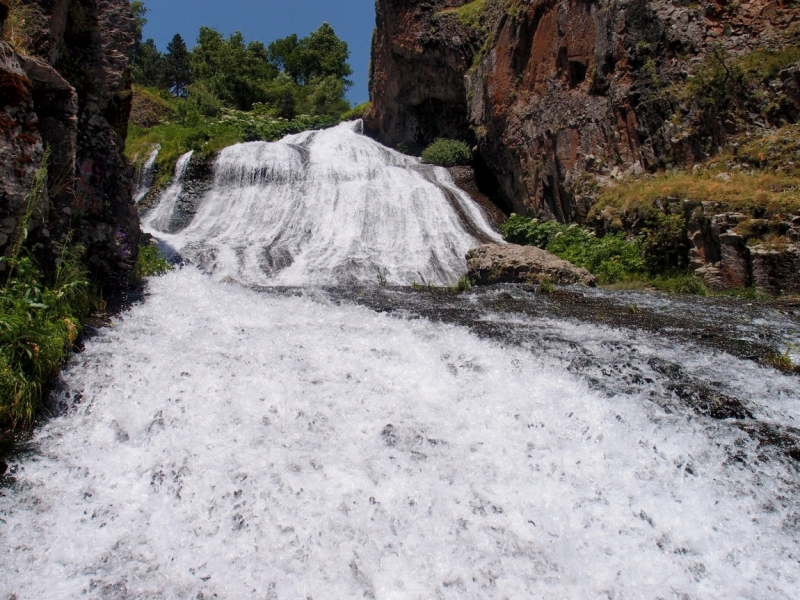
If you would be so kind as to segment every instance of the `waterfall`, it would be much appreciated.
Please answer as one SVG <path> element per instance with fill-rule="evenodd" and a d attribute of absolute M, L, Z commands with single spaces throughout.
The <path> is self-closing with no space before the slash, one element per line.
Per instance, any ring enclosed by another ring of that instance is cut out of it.
<path fill-rule="evenodd" d="M 250 284 L 283 285 L 327 285 L 350 282 L 375 282 L 380 278 L 390 283 L 410 285 L 415 282 L 441 285 L 454 283 L 464 272 L 466 251 L 485 241 L 502 242 L 477 205 L 454 184 L 447 171 L 389 149 L 362 134 L 360 121 L 323 131 L 305 132 L 274 143 L 254 142 L 223 149 L 215 163 L 213 188 L 205 195 L 191 224 L 178 235 L 165 236 L 184 258 L 221 278 L 228 277 Z M 148 227 L 160 232 L 168 232 L 171 211 L 182 184 L 180 163 L 174 185 L 167 190 L 159 206 L 147 220 Z"/>
<path fill-rule="evenodd" d="M 192 150 L 179 158 L 176 165 L 174 177 L 172 183 L 164 192 L 161 196 L 157 204 L 146 216 L 144 220 L 146 227 L 151 228 L 157 231 L 168 231 L 174 215 L 176 205 L 183 191 L 186 170 L 193 155 Z"/>
<path fill-rule="evenodd" d="M 157 144 L 152 151 L 146 162 L 142 166 L 138 174 L 134 190 L 134 200 L 135 204 L 139 204 L 147 195 L 151 189 L 155 179 L 155 163 L 162 146 Z"/>
<path fill-rule="evenodd" d="M 483 240 L 499 240 L 476 205 L 454 185 L 446 170 L 428 166 L 365 138 L 356 124 L 225 149 L 214 164 L 214 182 L 189 182 L 191 152 L 178 161 L 173 182 L 143 225 L 192 263 L 147 281 L 147 294 L 86 339 L 53 386 L 51 414 L 7 461 L 0 491 L 0 599 L 269 598 L 479 599 L 534 598 L 795 598 L 800 580 L 800 389 L 796 377 L 753 360 L 764 344 L 790 346 L 800 341 L 800 322 L 791 305 L 595 289 L 546 295 L 522 286 L 477 287 L 463 294 L 395 287 L 316 284 L 378 281 L 449 283 L 464 270 L 463 253 Z M 230 279 L 267 286 L 231 285 Z"/>

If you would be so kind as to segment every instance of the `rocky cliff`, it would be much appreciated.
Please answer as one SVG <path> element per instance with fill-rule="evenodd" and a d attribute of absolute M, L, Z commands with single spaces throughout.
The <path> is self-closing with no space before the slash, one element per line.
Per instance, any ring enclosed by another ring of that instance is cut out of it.
<path fill-rule="evenodd" d="M 800 67 L 774 63 L 774 54 L 784 51 L 783 61 L 800 58 L 783 50 L 796 47 L 800 11 L 793 0 L 747 0 L 735 3 L 724 0 L 530 0 L 377 0 L 377 28 L 374 36 L 371 81 L 372 108 L 367 118 L 367 130 L 384 143 L 418 149 L 440 136 L 467 139 L 477 145 L 478 154 L 496 176 L 502 197 L 517 213 L 569 221 L 585 219 L 598 181 L 694 163 L 714 153 L 736 133 L 795 121 L 800 113 Z"/>
<path fill-rule="evenodd" d="M 0 0 L 0 15 L 5 33 L 0 41 L 0 253 L 8 255 L 27 212 L 31 213 L 29 236 L 45 269 L 58 256 L 58 248 L 66 239 L 85 245 L 88 265 L 97 279 L 111 289 L 125 284 L 136 259 L 140 232 L 137 214 L 131 200 L 130 169 L 123 155 L 131 100 L 129 63 L 133 48 L 135 24 L 128 0 L 25 0 L 10 9 L 4 0 Z M 46 156 L 48 172 L 46 189 L 32 206 L 28 197 L 34 176 Z M 17 30 L 10 32 L 12 21 Z"/>

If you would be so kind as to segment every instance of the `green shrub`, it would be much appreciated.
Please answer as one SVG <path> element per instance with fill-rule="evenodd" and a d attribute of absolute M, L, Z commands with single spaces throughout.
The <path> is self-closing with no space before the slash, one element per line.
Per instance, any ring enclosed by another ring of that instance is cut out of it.
<path fill-rule="evenodd" d="M 422 160 L 427 163 L 445 167 L 450 167 L 460 165 L 469 164 L 472 160 L 472 152 L 469 146 L 465 142 L 461 141 L 438 138 L 421 153 Z"/>
<path fill-rule="evenodd" d="M 640 277 L 645 270 L 642 239 L 629 240 L 624 234 L 610 234 L 598 239 L 589 229 L 575 225 L 568 226 L 552 221 L 541 221 L 513 214 L 508 222 L 501 227 L 504 238 L 513 243 L 520 243 L 540 247 L 578 266 L 585 268 L 595 275 L 601 284 L 611 284 L 621 281 Z"/>
<path fill-rule="evenodd" d="M 575 226 L 568 229 L 565 233 L 556 235 L 548 245 L 547 250 L 563 259 L 586 269 L 595 275 L 599 284 L 612 284 L 626 279 L 637 278 L 644 270 L 644 262 L 640 240 L 628 240 L 624 234 L 610 234 L 598 239 L 589 229 Z"/>
<path fill-rule="evenodd" d="M 165 254 L 155 245 L 148 244 L 141 247 L 139 253 L 136 265 L 134 271 L 134 277 L 137 282 L 149 277 L 162 275 L 174 268 L 169 262 Z"/>
<path fill-rule="evenodd" d="M 567 231 L 567 226 L 554 221 L 546 221 L 542 222 L 537 219 L 532 219 L 515 214 L 512 214 L 508 220 L 501 227 L 501 232 L 506 240 L 513 243 L 524 245 L 532 245 L 544 249 L 546 249 L 551 240 L 559 233 Z"/>
<path fill-rule="evenodd" d="M 686 218 L 681 214 L 667 214 L 659 210 L 654 210 L 646 220 L 645 227 L 642 232 L 643 237 L 642 244 L 644 260 L 648 271 L 652 274 L 657 274 L 673 270 L 685 269 L 688 265 L 687 261 L 689 248 L 686 230 Z"/>

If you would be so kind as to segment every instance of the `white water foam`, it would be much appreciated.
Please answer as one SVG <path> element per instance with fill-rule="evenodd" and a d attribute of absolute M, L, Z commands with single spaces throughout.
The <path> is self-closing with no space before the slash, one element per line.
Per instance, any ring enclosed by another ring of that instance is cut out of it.
<path fill-rule="evenodd" d="M 193 155 L 193 150 L 180 157 L 176 164 L 174 177 L 172 183 L 162 194 L 157 204 L 152 210 L 148 212 L 143 221 L 143 225 L 150 229 L 158 231 L 164 231 L 168 230 L 173 219 L 176 205 L 183 190 L 185 174 L 189 164 Z"/>
<path fill-rule="evenodd" d="M 380 598 L 794 598 L 799 585 L 797 514 L 775 501 L 786 495 L 786 471 L 769 461 L 752 470 L 730 461 L 719 439 L 708 439 L 703 419 L 656 415 L 645 394 L 607 396 L 593 392 L 557 360 L 482 340 L 460 328 L 421 320 L 405 321 L 356 307 L 336 307 L 304 297 L 275 297 L 212 281 L 190 267 L 150 282 L 151 297 L 87 343 L 63 376 L 77 405 L 38 431 L 33 454 L 12 465 L 15 481 L 0 496 L 0 597 L 35 598 Z"/>
<path fill-rule="evenodd" d="M 247 143 L 223 149 L 215 164 L 215 180 L 212 188 L 205 196 L 191 224 L 177 235 L 167 235 L 173 195 L 170 188 L 146 224 L 191 262 L 220 278 L 232 278 L 247 284 L 282 285 L 328 285 L 355 281 L 376 283 L 380 279 L 390 283 L 410 285 L 415 282 L 441 285 L 454 283 L 466 270 L 464 255 L 482 241 L 502 242 L 472 198 L 456 187 L 446 169 L 420 164 L 420 160 L 395 152 L 360 134 L 361 122 L 343 124 L 331 129 L 289 136 L 276 143 Z"/>
<path fill-rule="evenodd" d="M 157 144 L 152 151 L 146 162 L 142 166 L 137 178 L 133 196 L 135 204 L 139 204 L 147 195 L 150 191 L 154 182 L 155 170 L 155 163 L 162 147 Z"/>

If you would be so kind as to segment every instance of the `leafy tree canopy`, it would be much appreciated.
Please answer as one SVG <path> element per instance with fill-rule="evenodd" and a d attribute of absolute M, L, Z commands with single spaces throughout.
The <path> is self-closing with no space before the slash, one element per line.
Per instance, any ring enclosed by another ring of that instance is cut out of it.
<path fill-rule="evenodd" d="M 142 0 L 132 0 L 131 4 L 137 23 L 137 38 L 133 63 L 133 76 L 136 84 L 168 90 L 175 96 L 187 99 L 197 112 L 209 116 L 218 112 L 221 105 L 247 112 L 257 107 L 259 112 L 290 120 L 301 114 L 316 116 L 340 115 L 351 107 L 344 96 L 353 83 L 347 78 L 352 74 L 347 43 L 337 37 L 332 27 L 327 22 L 304 39 L 294 34 L 266 45 L 259 41 L 246 42 L 240 31 L 227 37 L 213 28 L 201 27 L 196 46 L 190 51 L 179 34 L 168 45 L 166 54 L 160 52 L 152 39 L 141 41 L 148 10 Z"/>

